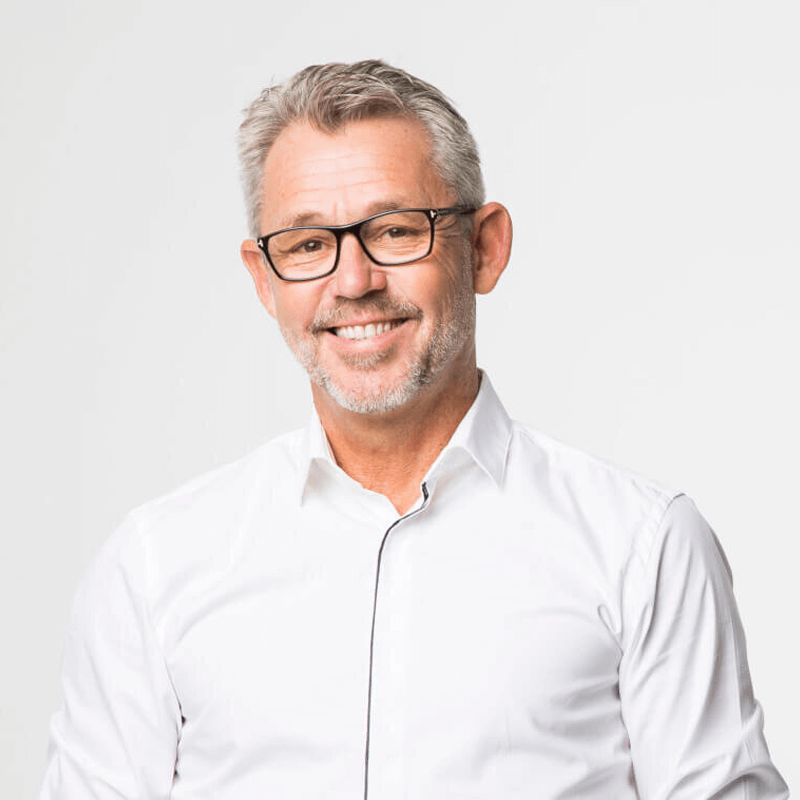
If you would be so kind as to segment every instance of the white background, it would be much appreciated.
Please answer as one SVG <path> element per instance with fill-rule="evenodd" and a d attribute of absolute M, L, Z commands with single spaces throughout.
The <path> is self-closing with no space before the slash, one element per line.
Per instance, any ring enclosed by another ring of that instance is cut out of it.
<path fill-rule="evenodd" d="M 481 149 L 489 196 L 507 204 L 515 220 L 515 253 L 498 289 L 479 303 L 479 356 L 512 414 L 563 440 L 690 493 L 713 525 L 727 551 L 748 639 L 751 669 L 773 756 L 791 786 L 800 780 L 798 661 L 798 543 L 800 278 L 800 5 L 795 2 L 544 2 L 516 3 L 244 2 L 38 2 L 4 2 L 0 34 L 2 68 L 0 325 L 2 549 L 0 565 L 0 788 L 9 799 L 33 796 L 44 764 L 49 717 L 59 705 L 59 663 L 69 603 L 88 561 L 127 510 L 306 421 L 309 395 L 303 376 L 257 300 L 237 253 L 245 231 L 233 141 L 241 110 L 263 86 L 313 62 L 382 57 L 442 87 L 469 119 Z"/>

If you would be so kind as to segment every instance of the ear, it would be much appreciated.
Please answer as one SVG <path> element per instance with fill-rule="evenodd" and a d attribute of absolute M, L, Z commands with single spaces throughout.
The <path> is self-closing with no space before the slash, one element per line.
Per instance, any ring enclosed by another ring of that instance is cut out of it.
<path fill-rule="evenodd" d="M 512 240 L 512 222 L 508 210 L 501 204 L 493 202 L 483 206 L 472 214 L 473 224 L 472 242 L 473 248 L 473 279 L 474 291 L 479 294 L 487 294 L 493 289 L 506 266 L 510 256 Z"/>
<path fill-rule="evenodd" d="M 256 290 L 261 302 L 272 317 L 276 317 L 274 300 L 270 281 L 269 268 L 264 255 L 254 240 L 249 239 L 242 242 L 240 253 L 243 261 L 254 282 Z"/>

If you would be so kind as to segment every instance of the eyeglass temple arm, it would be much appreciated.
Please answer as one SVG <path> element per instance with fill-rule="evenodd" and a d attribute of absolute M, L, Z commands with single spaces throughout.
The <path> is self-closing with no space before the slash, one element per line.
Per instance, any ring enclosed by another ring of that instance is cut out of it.
<path fill-rule="evenodd" d="M 428 212 L 431 220 L 435 220 L 440 217 L 457 214 L 461 215 L 475 212 L 477 209 L 474 207 L 466 205 L 457 206 L 440 209 L 430 209 Z"/>

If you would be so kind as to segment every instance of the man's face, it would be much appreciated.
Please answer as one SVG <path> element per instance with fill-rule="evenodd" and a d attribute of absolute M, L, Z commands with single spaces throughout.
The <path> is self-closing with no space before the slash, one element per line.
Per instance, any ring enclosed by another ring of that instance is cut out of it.
<path fill-rule="evenodd" d="M 427 387 L 442 398 L 474 369 L 475 306 L 469 240 L 458 217 L 446 217 L 437 222 L 433 252 L 423 260 L 402 267 L 381 267 L 371 262 L 353 235 L 343 236 L 338 267 L 332 275 L 305 283 L 282 282 L 262 261 L 259 293 L 267 309 L 277 320 L 286 341 L 310 375 L 318 400 L 321 391 L 346 409 L 363 413 L 384 413 L 401 407 Z M 299 225 L 343 225 L 386 210 L 406 208 L 435 208 L 453 205 L 455 199 L 440 179 L 430 160 L 428 135 L 418 123 L 397 118 L 384 118 L 352 123 L 334 134 L 320 132 L 306 123 L 296 123 L 281 133 L 270 151 L 264 167 L 264 194 L 261 213 L 261 234 Z M 247 259 L 252 273 L 255 260 Z"/>

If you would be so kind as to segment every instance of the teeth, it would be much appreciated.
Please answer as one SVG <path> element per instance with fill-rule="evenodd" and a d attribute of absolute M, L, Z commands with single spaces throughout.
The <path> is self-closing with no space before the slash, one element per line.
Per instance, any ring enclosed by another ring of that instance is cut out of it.
<path fill-rule="evenodd" d="M 380 323 L 371 323 L 364 326 L 357 325 L 353 326 L 346 326 L 333 329 L 335 334 L 342 338 L 357 340 L 361 340 L 370 338 L 388 331 L 398 326 L 402 320 L 393 320 Z"/>

